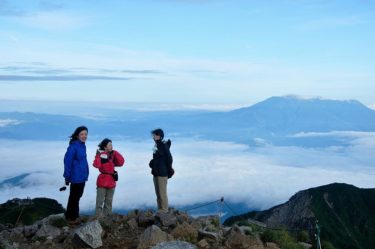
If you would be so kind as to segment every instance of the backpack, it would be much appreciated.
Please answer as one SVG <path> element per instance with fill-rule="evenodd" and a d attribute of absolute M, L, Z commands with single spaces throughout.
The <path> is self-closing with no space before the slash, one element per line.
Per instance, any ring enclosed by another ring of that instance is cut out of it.
<path fill-rule="evenodd" d="M 170 178 L 174 175 L 175 171 L 172 166 L 173 161 L 172 154 L 171 157 L 171 162 L 167 162 L 168 166 L 167 164 L 168 168 L 168 178 Z M 171 140 L 169 139 L 163 144 L 165 144 L 168 150 L 168 152 L 171 146 Z"/>

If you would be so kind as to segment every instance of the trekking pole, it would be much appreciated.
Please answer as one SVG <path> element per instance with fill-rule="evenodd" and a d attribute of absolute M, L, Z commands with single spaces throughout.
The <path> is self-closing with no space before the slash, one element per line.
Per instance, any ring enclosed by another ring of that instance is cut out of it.
<path fill-rule="evenodd" d="M 221 226 L 221 219 L 223 212 L 224 197 L 222 197 L 220 198 L 219 209 L 219 226 Z"/>

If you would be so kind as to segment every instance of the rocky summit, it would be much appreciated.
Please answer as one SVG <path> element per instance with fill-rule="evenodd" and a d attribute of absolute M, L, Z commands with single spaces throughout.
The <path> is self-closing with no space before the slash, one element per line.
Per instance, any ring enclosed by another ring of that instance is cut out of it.
<path fill-rule="evenodd" d="M 225 249 L 253 249 L 272 248 L 280 248 L 275 244 L 260 240 L 260 234 L 251 227 L 234 225 L 230 227 L 221 225 L 218 216 L 209 216 L 194 218 L 183 212 L 171 209 L 168 213 L 160 213 L 149 210 L 133 210 L 126 215 L 114 214 L 105 217 L 83 216 L 79 225 L 69 226 L 65 220 L 63 214 L 51 215 L 30 225 L 11 228 L 3 227 L 0 233 L 0 247 L 5 249 L 62 248 L 66 249 L 75 248 L 104 248 L 155 249 L 208 249 L 212 248 Z"/>

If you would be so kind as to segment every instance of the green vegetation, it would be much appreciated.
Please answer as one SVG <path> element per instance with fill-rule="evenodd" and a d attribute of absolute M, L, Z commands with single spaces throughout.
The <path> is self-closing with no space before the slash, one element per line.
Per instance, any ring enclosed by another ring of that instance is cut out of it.
<path fill-rule="evenodd" d="M 44 218 L 52 214 L 62 213 L 65 211 L 61 204 L 59 204 L 56 200 L 45 198 L 37 198 L 33 199 L 16 199 L 10 200 L 5 203 L 0 205 L 0 223 L 4 224 L 21 225 L 31 225 L 36 221 Z"/>
<path fill-rule="evenodd" d="M 301 245 L 297 243 L 297 242 L 287 231 L 283 230 L 276 231 L 270 230 L 266 230 L 261 234 L 261 238 L 264 243 L 267 242 L 273 242 L 277 244 L 282 248 L 280 249 L 303 249 L 305 248 Z"/>
<path fill-rule="evenodd" d="M 374 213 L 375 207 L 375 189 L 361 189 L 351 185 L 335 183 L 315 188 L 312 188 L 304 191 L 311 197 L 311 204 L 309 207 L 319 221 L 321 241 L 325 241 L 325 248 L 356 249 L 371 249 L 375 248 L 375 217 Z M 274 208 L 264 211 L 253 211 L 242 215 L 230 217 L 223 224 L 229 226 L 235 223 L 239 224 L 246 222 L 247 219 L 256 217 L 257 220 L 266 221 L 271 215 Z M 309 241 L 315 242 L 306 231 L 295 235 L 298 240 L 304 242 Z M 305 225 L 300 227 L 288 227 L 291 229 L 306 229 L 306 222 Z M 311 223 L 309 227 L 314 228 L 315 224 Z M 294 203 L 289 201 L 288 205 L 292 206 Z M 302 218 L 304 214 L 300 214 Z M 267 233 L 263 236 L 268 236 Z"/>
<path fill-rule="evenodd" d="M 50 225 L 60 228 L 61 228 L 68 225 L 66 219 L 64 218 L 56 218 L 49 221 Z"/>
<path fill-rule="evenodd" d="M 211 224 L 215 226 L 215 227 L 219 227 L 220 223 L 219 217 L 216 218 L 211 220 Z"/>
<path fill-rule="evenodd" d="M 349 249 L 359 248 L 370 249 L 375 248 L 375 218 L 374 214 L 375 206 L 375 189 L 360 189 L 351 185 L 343 184 L 332 184 L 308 190 L 312 198 L 312 209 L 319 222 L 321 229 L 321 240 L 329 241 L 334 248 Z"/>
<path fill-rule="evenodd" d="M 309 243 L 310 241 L 309 235 L 307 231 L 301 231 L 299 232 L 298 232 L 297 236 L 297 240 L 301 242 Z"/>

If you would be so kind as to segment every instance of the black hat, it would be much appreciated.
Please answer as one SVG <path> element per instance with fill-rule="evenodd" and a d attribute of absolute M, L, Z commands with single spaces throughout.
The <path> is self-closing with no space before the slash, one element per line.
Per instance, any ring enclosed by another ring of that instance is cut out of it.
<path fill-rule="evenodd" d="M 150 133 L 152 134 L 160 136 L 162 140 L 164 137 L 164 133 L 162 129 L 159 128 L 154 130 Z"/>

